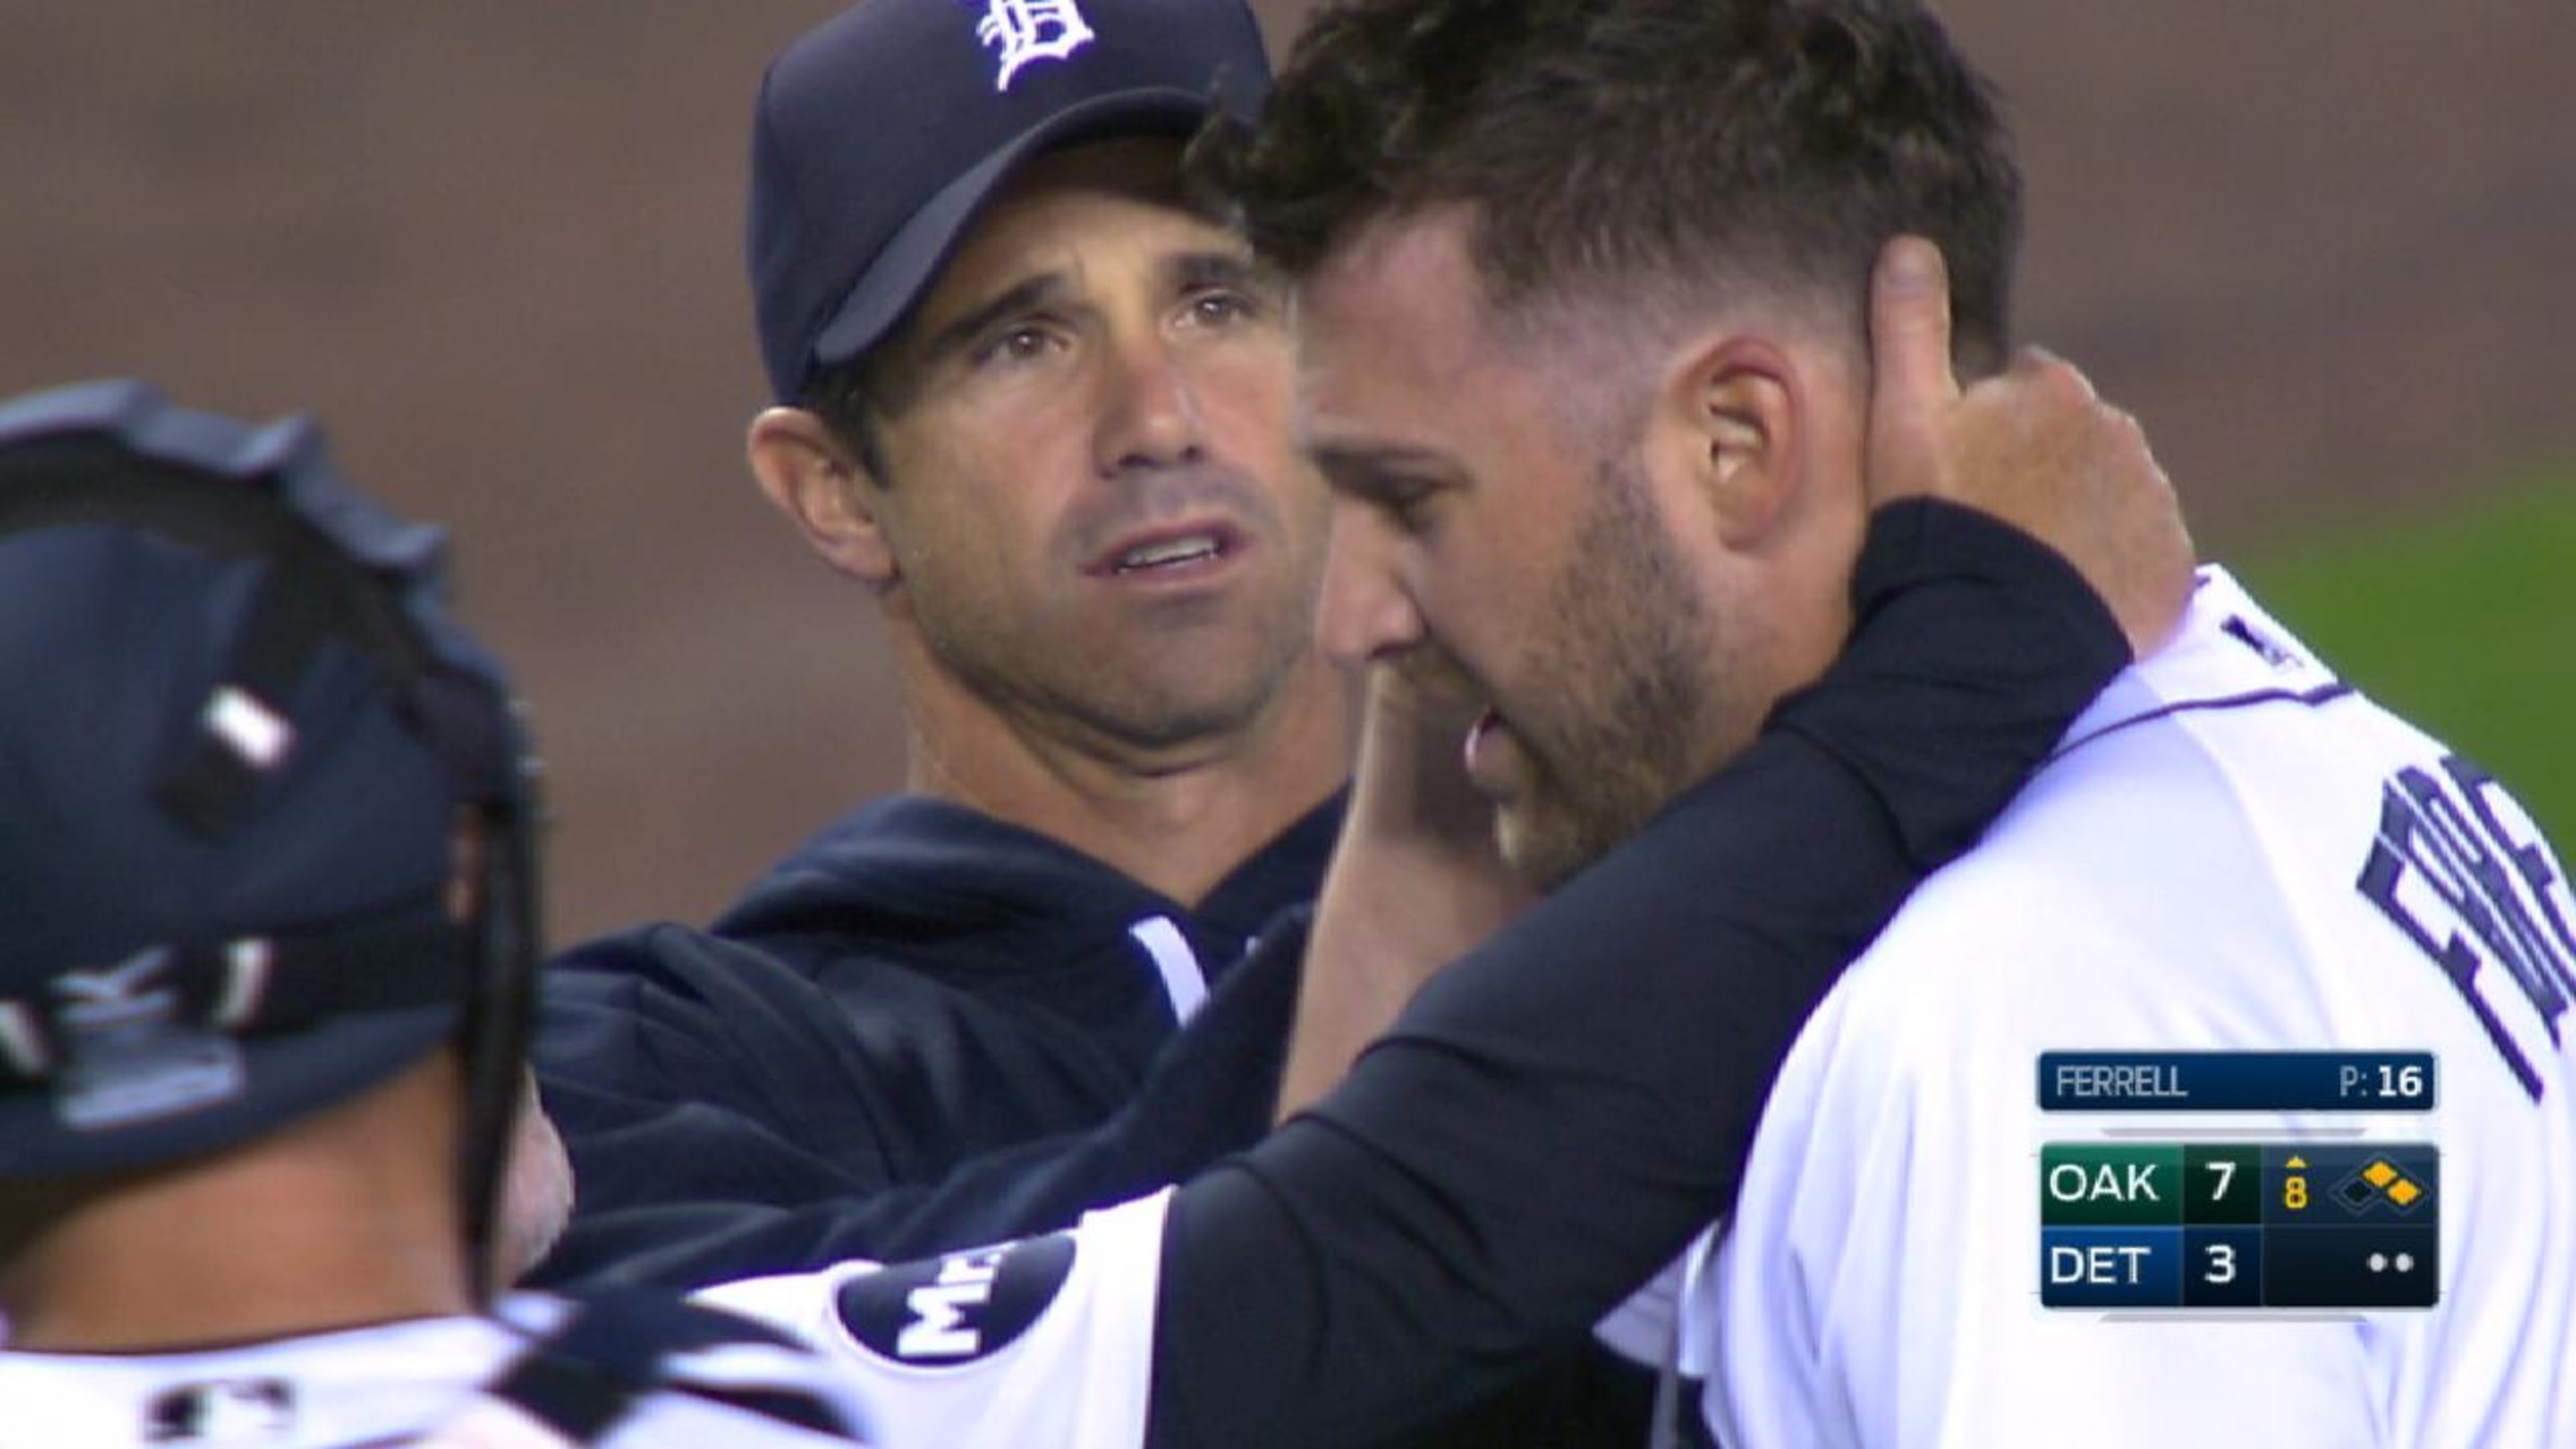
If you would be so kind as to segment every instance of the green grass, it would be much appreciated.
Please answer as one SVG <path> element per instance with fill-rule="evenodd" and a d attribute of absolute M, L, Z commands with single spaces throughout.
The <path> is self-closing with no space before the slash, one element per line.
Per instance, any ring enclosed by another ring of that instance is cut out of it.
<path fill-rule="evenodd" d="M 2563 860 L 2576 853 L 2576 635 L 2576 465 L 2531 474 L 2434 517 L 2379 520 L 2299 544 L 2224 560 L 2270 610 L 2310 644 L 2340 675 L 2502 778 L 2554 837 Z"/>

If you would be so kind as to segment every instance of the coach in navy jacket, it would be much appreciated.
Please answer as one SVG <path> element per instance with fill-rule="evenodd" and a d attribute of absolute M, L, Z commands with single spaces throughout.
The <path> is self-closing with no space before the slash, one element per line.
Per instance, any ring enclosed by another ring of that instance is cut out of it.
<path fill-rule="evenodd" d="M 1065 1177 L 1048 1140 L 1099 1123 L 1128 1099 L 1175 1027 L 1176 1011 L 1139 926 L 1163 921 L 1214 985 L 1279 913 L 1312 897 L 1339 813 L 1337 796 L 1249 859 L 1192 910 L 1052 839 L 943 801 L 906 794 L 862 806 L 796 851 L 706 931 L 664 923 L 590 942 L 554 963 L 541 1046 L 547 1106 L 575 1154 L 582 1213 L 544 1271 L 561 1279 L 644 1262 L 753 1206 L 839 1202 L 852 1242 L 894 1257 L 1005 1235 L 1170 1179 L 1203 1156 L 1200 1148 L 1127 1156 Z M 1256 1025 L 1221 1033 L 1229 1065 L 1204 1084 L 1245 1094 L 1232 1117 L 1258 1124 L 1275 1081 L 1277 1044 L 1293 988 L 1293 952 L 1253 1002 L 1226 1008 Z M 676 1276 L 703 1279 L 765 1266 L 727 1258 Z M 1284 946 L 1298 926 L 1294 914 L 1278 923 Z"/>
<path fill-rule="evenodd" d="M 826 562 L 874 596 L 903 685 L 911 794 L 861 807 L 793 854 L 708 930 L 657 925 L 575 949 L 553 974 L 536 1054 L 545 1106 L 566 1138 L 579 1186 L 576 1219 L 544 1273 L 557 1282 L 615 1272 L 746 1209 L 834 1201 L 864 1224 L 850 1251 L 915 1253 L 1046 1226 L 1174 1175 L 1160 1163 L 1026 1177 L 1048 1138 L 1094 1126 L 1132 1097 L 1156 1055 L 1276 913 L 1315 892 L 1350 759 L 1351 687 L 1312 647 L 1329 503 L 1292 443 L 1293 360 L 1283 300 L 1240 240 L 1182 192 L 1181 144 L 1217 108 L 1249 114 L 1268 79 L 1258 28 L 1238 0 L 1081 0 L 1035 30 L 954 0 L 871 0 L 796 41 L 769 69 L 755 113 L 748 255 L 773 406 L 752 422 L 749 462 L 764 493 Z M 1229 1036 L 1214 1076 L 1267 1107 L 1285 1018 Z"/>

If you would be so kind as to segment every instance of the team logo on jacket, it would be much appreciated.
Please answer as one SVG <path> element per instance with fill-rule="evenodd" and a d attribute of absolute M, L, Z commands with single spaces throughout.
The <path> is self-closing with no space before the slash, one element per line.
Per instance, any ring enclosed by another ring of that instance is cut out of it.
<path fill-rule="evenodd" d="M 939 1366 L 972 1362 L 1011 1344 L 1044 1313 L 1066 1281 L 1076 1252 L 1072 1236 L 1061 1233 L 1040 1239 L 946 1255 L 933 1260 L 894 1266 L 850 1280 L 837 1294 L 837 1309 L 845 1329 L 856 1342 L 877 1356 L 910 1366 Z"/>
<path fill-rule="evenodd" d="M 976 29 L 978 42 L 995 50 L 998 63 L 996 92 L 1006 92 L 1021 67 L 1035 60 L 1066 60 L 1096 37 L 1074 0 L 984 0 L 985 12 Z"/>
<path fill-rule="evenodd" d="M 292 1385 L 283 1379 L 254 1378 L 210 1381 L 178 1385 L 155 1396 L 147 1406 L 142 1438 L 146 1443 L 194 1446 L 201 1449 L 280 1443 L 293 1427 L 295 1405 Z"/>

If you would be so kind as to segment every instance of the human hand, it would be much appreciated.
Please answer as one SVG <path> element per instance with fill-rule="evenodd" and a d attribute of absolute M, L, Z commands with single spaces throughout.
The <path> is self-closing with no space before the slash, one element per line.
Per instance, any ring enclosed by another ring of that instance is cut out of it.
<path fill-rule="evenodd" d="M 1873 507 L 1918 495 L 1944 498 L 1995 515 L 2050 545 L 2073 564 L 2112 610 L 2137 658 L 2152 652 L 2176 626 L 2191 593 L 2194 554 L 2177 499 L 2133 417 L 2099 398 L 2081 371 L 2037 348 L 2023 348 L 2007 371 L 1960 388 L 1951 370 L 1949 297 L 1945 265 L 1936 246 L 1919 238 L 1899 236 L 1883 250 L 1874 274 L 1871 307 L 1874 383 L 1868 431 L 1867 483 Z"/>
<path fill-rule="evenodd" d="M 534 1073 L 523 1069 L 520 1093 L 495 1222 L 495 1238 L 488 1266 L 494 1281 L 483 1286 L 490 1293 L 504 1292 L 543 1260 L 569 1223 L 575 1199 L 574 1173 L 565 1144 L 541 1105 Z"/>
<path fill-rule="evenodd" d="M 1362 1048 L 1386 1028 L 1424 980 L 1512 918 L 1533 896 L 1504 863 L 1494 836 L 1492 805 L 1471 786 L 1461 750 L 1482 705 L 1411 662 L 1416 655 L 1371 667 L 1350 806 L 1321 893 L 1307 951 L 1295 1029 L 1280 1097 L 1281 1117 L 1333 1087 Z"/>
<path fill-rule="evenodd" d="M 1465 682 L 1431 664 L 1431 651 L 1417 651 L 1370 668 L 1349 814 L 1334 862 L 1346 877 L 1365 864 L 1372 872 L 1396 868 L 1408 876 L 1388 892 L 1422 902 L 1426 893 L 1445 903 L 1455 931 L 1441 937 L 1422 936 L 1423 946 L 1443 948 L 1442 961 L 1486 935 L 1529 897 L 1501 856 L 1495 832 L 1493 804 L 1474 787 L 1465 768 L 1463 748 L 1484 706 Z"/>

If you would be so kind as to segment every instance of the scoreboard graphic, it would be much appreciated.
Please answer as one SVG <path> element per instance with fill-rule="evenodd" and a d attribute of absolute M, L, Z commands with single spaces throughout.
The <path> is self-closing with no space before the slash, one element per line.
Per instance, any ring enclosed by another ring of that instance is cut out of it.
<path fill-rule="evenodd" d="M 2044 1308 L 2097 1311 L 2423 1309 L 2440 1301 L 2440 1154 L 2429 1140 L 2376 1140 L 2357 1127 L 2236 1141 L 2218 1127 L 2156 1141 L 2110 1126 L 2093 1140 L 2045 1142 L 2038 1155 L 2040 1301 Z M 2040 1058 L 2041 1107 L 2048 1112 L 2149 1112 L 2168 1124 L 2176 1113 L 2279 1112 L 2424 1113 L 2434 1103 L 2434 1066 L 2426 1053 L 2048 1053 Z"/>

